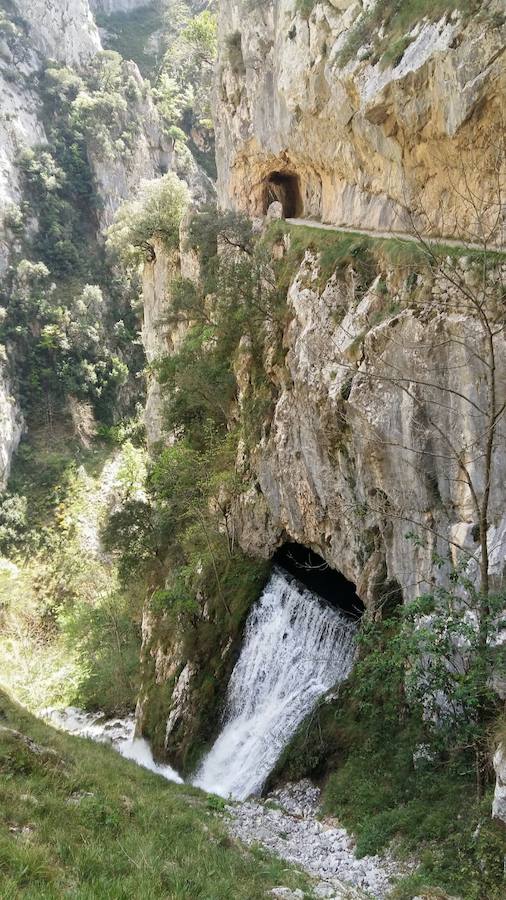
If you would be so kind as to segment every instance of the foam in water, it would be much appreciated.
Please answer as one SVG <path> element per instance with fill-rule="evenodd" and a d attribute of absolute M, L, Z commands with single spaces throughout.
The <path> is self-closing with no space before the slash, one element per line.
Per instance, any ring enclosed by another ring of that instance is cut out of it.
<path fill-rule="evenodd" d="M 41 711 L 41 716 L 57 727 L 72 734 L 91 739 L 97 742 L 109 744 L 124 757 L 131 760 L 170 781 L 182 784 L 182 779 L 171 766 L 157 763 L 153 757 L 149 743 L 144 738 L 135 738 L 135 719 L 131 716 L 125 718 L 107 719 L 101 714 L 89 713 L 74 707 L 68 707 L 63 709 L 50 708 Z"/>
<path fill-rule="evenodd" d="M 251 612 L 247 624 L 243 649 L 232 675 L 228 690 L 225 727 L 193 780 L 195 784 L 210 792 L 240 800 L 259 792 L 286 744 L 320 697 L 349 674 L 355 653 L 355 625 L 343 614 L 332 608 L 281 570 L 276 568 L 262 596 Z"/>

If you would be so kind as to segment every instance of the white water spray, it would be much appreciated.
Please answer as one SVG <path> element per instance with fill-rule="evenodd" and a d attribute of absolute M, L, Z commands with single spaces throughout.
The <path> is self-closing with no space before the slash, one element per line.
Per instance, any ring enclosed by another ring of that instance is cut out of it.
<path fill-rule="evenodd" d="M 197 774 L 194 783 L 210 792 L 240 800 L 259 792 L 286 744 L 320 697 L 348 675 L 354 660 L 356 626 L 343 614 L 331 607 L 281 570 L 276 568 L 262 596 L 249 615 L 242 652 L 233 672 L 228 689 L 225 726 Z"/>
<path fill-rule="evenodd" d="M 89 713 L 74 707 L 68 707 L 63 709 L 51 708 L 41 710 L 40 715 L 56 727 L 71 734 L 109 745 L 126 758 L 132 760 L 142 767 L 158 774 L 170 781 L 182 784 L 182 780 L 171 766 L 157 763 L 154 759 L 148 742 L 144 738 L 135 738 L 135 722 L 132 716 L 124 718 L 108 719 L 102 714 Z"/>

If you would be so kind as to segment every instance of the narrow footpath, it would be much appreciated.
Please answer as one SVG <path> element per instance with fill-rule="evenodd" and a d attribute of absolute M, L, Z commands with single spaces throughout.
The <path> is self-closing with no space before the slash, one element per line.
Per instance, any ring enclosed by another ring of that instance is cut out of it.
<path fill-rule="evenodd" d="M 342 225 L 337 226 L 323 223 L 314 219 L 294 218 L 287 218 L 286 222 L 291 225 L 343 233 L 358 234 L 378 239 L 394 239 L 416 243 L 422 242 L 418 236 L 405 232 L 382 231 Z M 506 253 L 506 244 L 492 244 L 486 247 L 481 243 L 468 242 L 442 237 L 428 237 L 424 236 L 422 240 L 428 245 L 461 248 L 465 250 L 478 250 L 499 253 Z"/>

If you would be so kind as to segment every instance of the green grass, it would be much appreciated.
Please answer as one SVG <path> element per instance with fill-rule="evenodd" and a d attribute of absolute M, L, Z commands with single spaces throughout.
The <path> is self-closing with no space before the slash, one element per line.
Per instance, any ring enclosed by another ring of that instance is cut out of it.
<path fill-rule="evenodd" d="M 286 292 L 307 250 L 311 250 L 319 255 L 319 274 L 317 286 L 321 291 L 334 273 L 344 276 L 345 269 L 351 264 L 359 277 L 357 284 L 359 290 L 364 291 L 381 272 L 390 264 L 408 273 L 412 271 L 418 271 L 428 264 L 424 251 L 416 242 L 404 241 L 398 238 L 375 238 L 353 232 L 344 232 L 309 226 L 295 225 L 283 221 L 271 224 L 266 231 L 264 239 L 269 247 L 288 233 L 290 239 L 289 248 L 283 259 L 276 263 L 276 275 L 281 290 Z"/>
<path fill-rule="evenodd" d="M 324 813 L 336 817 L 355 835 L 358 856 L 383 852 L 391 842 L 397 857 L 417 860 L 419 864 L 415 872 L 398 883 L 392 896 L 396 900 L 407 900 L 430 889 L 428 896 L 441 900 L 448 894 L 466 900 L 503 900 L 505 893 L 503 862 L 506 852 L 506 828 L 491 820 L 492 788 L 480 802 L 476 798 L 473 761 L 457 751 L 413 766 L 413 750 L 421 739 L 420 724 L 410 720 L 392 725 L 375 725 L 357 710 L 351 695 L 352 684 L 342 689 L 339 700 L 323 704 L 302 724 L 290 745 L 286 748 L 270 781 L 270 787 L 284 780 L 296 780 L 308 776 L 323 783 Z"/>
<path fill-rule="evenodd" d="M 374 269 L 376 275 L 380 272 L 382 262 L 410 271 L 420 271 L 436 258 L 465 256 L 479 261 L 483 256 L 483 250 L 445 244 L 444 239 L 439 243 L 431 243 L 431 254 L 429 258 L 427 248 L 415 240 L 408 240 L 394 235 L 389 238 L 368 236 L 358 232 L 333 230 L 324 227 L 300 225 L 279 221 L 271 224 L 266 230 L 264 239 L 269 247 L 287 234 L 290 238 L 289 250 L 278 264 L 277 274 L 282 288 L 288 287 L 292 277 L 307 250 L 312 250 L 320 255 L 320 270 L 319 287 L 324 286 L 334 271 L 343 269 L 351 263 L 365 274 Z M 491 263 L 503 261 L 506 254 L 500 250 L 487 250 L 487 257 Z"/>
<path fill-rule="evenodd" d="M 67 896 L 79 900 L 222 900 L 254 900 L 265 897 L 270 888 L 277 885 L 307 887 L 303 876 L 261 852 L 245 850 L 230 839 L 220 819 L 221 803 L 192 788 L 173 785 L 123 759 L 108 748 L 58 732 L 31 717 L 0 692 L 0 895 L 3 900 L 53 900 Z"/>

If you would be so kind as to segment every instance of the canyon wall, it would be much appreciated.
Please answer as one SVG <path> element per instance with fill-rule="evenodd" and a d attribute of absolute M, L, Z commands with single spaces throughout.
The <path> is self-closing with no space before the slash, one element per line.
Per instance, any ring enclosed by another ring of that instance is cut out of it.
<path fill-rule="evenodd" d="M 498 147 L 494 136 L 504 97 L 504 34 L 499 5 L 483 3 L 483 15 L 474 15 L 466 25 L 457 13 L 438 22 L 418 21 L 405 37 L 388 39 L 388 24 L 360 41 L 362 25 L 374 4 L 352 0 L 316 2 L 307 16 L 295 0 L 268 0 L 255 4 L 242 0 L 224 0 L 220 5 L 220 47 L 216 99 L 216 121 L 220 203 L 256 216 L 266 212 L 268 177 L 274 173 L 297 176 L 301 202 L 297 214 L 331 223 L 381 230 L 409 231 L 413 224 L 430 232 L 447 235 L 478 229 L 475 213 L 457 191 L 448 192 L 449 178 L 460 188 L 465 181 L 482 194 L 485 180 L 494 198 Z M 393 52 L 400 41 L 405 50 Z"/>
<path fill-rule="evenodd" d="M 23 430 L 24 424 L 22 415 L 16 398 L 14 394 L 12 374 L 8 361 L 5 348 L 0 345 L 0 481 L 0 491 L 6 486 L 10 471 L 12 458 L 18 446 Z"/>
<path fill-rule="evenodd" d="M 152 5 L 153 0 L 90 0 L 90 7 L 94 13 L 101 13 L 105 15 L 111 15 L 117 13 L 127 13 L 137 9 L 146 7 Z"/>
<path fill-rule="evenodd" d="M 22 186 L 17 161 L 19 155 L 24 149 L 44 144 L 46 140 L 41 101 L 37 83 L 38 73 L 47 57 L 66 65 L 78 66 L 88 61 L 101 47 L 98 31 L 86 0 L 67 0 L 63 3 L 53 0 L 18 0 L 11 5 L 9 16 L 4 16 L 0 45 L 0 95 L 2 99 L 2 114 L 0 118 L 0 278 L 5 277 L 12 248 L 19 248 L 18 237 L 15 230 L 19 206 L 23 199 Z M 10 470 L 12 458 L 17 448 L 23 428 L 23 418 L 16 395 L 15 365 L 8 357 L 8 349 L 1 346 L 0 366 L 0 486 L 5 486 Z M 37 228 L 37 222 L 33 218 L 28 228 L 33 231 Z"/>
<path fill-rule="evenodd" d="M 414 282 L 410 271 L 378 259 L 376 276 L 365 293 L 357 291 L 357 272 L 352 263 L 344 274 L 335 273 L 322 287 L 319 255 L 309 249 L 288 290 L 289 323 L 283 337 L 284 365 L 274 364 L 268 347 L 264 361 L 270 380 L 276 385 L 277 401 L 261 440 L 248 457 L 254 484 L 236 509 L 241 544 L 247 552 L 268 557 L 286 539 L 312 548 L 357 586 L 358 594 L 371 608 L 391 591 L 411 600 L 445 576 L 433 559 L 460 545 L 475 553 L 478 521 L 467 486 L 460 477 L 448 444 L 478 446 L 485 420 L 475 408 L 486 410 L 489 400 L 485 379 L 485 338 L 476 322 L 457 312 L 458 291 L 449 283 L 435 281 L 428 273 L 418 275 Z M 494 452 L 489 533 L 490 571 L 500 582 L 506 557 L 505 477 L 506 465 L 501 430 Z M 498 391 L 506 395 L 506 345 L 502 337 L 497 344 Z M 481 488 L 485 478 L 481 458 L 472 463 L 472 477 Z M 243 391 L 249 375 L 247 364 L 240 367 Z M 415 532 L 422 540 L 410 540 L 407 534 Z"/>
<path fill-rule="evenodd" d="M 479 553 L 477 512 L 449 447 L 479 447 L 485 421 L 483 413 L 491 407 L 486 377 L 486 338 L 473 316 L 459 310 L 459 284 L 476 285 L 476 271 L 465 255 L 452 262 L 452 282 L 422 266 L 398 259 L 380 242 L 362 243 L 329 273 L 309 234 L 301 263 L 291 253 L 297 233 L 282 226 L 271 247 L 273 262 L 287 265 L 291 274 L 286 299 L 286 322 L 280 346 L 267 338 L 263 355 L 264 372 L 274 399 L 257 444 L 240 443 L 237 468 L 245 487 L 233 504 L 234 532 L 247 556 L 270 560 L 278 547 L 289 541 L 309 547 L 357 586 L 357 592 L 371 613 L 379 607 L 413 599 L 445 582 L 449 569 L 448 552 L 454 561 L 471 556 L 468 570 L 478 584 Z M 152 734 L 157 719 L 158 753 L 163 745 L 170 760 L 182 765 L 181 746 L 199 737 L 192 732 L 197 711 L 203 706 L 202 672 L 185 656 L 184 635 L 153 612 L 147 603 L 144 621 L 144 674 L 138 709 L 138 728 Z M 506 551 L 506 461 L 502 429 L 494 446 L 488 532 L 491 584 L 497 588 L 504 582 Z M 158 254 L 156 264 L 147 266 L 145 299 L 149 302 L 145 327 L 154 339 L 153 325 L 169 312 L 172 264 Z M 240 417 L 251 398 L 253 361 L 246 338 L 235 361 Z M 506 395 L 506 344 L 503 334 L 496 342 L 496 386 L 500 396 Z M 469 461 L 473 481 L 481 492 L 486 475 L 481 454 Z M 175 335 L 158 331 L 153 350 L 171 352 Z M 495 288 L 506 275 L 504 263 L 489 274 Z M 227 634 L 213 656 L 228 652 Z"/>
<path fill-rule="evenodd" d="M 48 144 L 48 135 L 55 122 L 48 123 L 41 83 L 43 70 L 53 61 L 84 77 L 83 87 L 86 91 L 86 76 L 95 56 L 102 51 L 100 36 L 87 0 L 17 0 L 4 15 L 0 40 L 0 93 L 2 97 L 2 114 L 0 118 L 0 277 L 8 278 L 8 268 L 14 257 L 29 254 L 29 244 L 39 228 L 31 196 L 25 196 L 22 173 L 18 165 L 19 154 L 28 149 L 34 149 L 36 153 L 52 149 Z M 103 133 L 87 132 L 86 149 L 94 195 L 86 214 L 95 227 L 97 245 L 104 242 L 103 232 L 111 223 L 119 205 L 134 194 L 143 180 L 158 177 L 175 164 L 173 142 L 165 133 L 148 84 L 142 78 L 135 62 L 123 59 L 120 64 L 124 91 L 123 104 L 115 122 L 111 122 L 108 138 L 104 145 Z M 6 423 L 0 432 L 0 450 L 3 478 L 7 475 L 19 438 L 20 428 L 8 425 L 6 421 L 19 422 L 21 417 L 16 396 L 16 361 L 4 359 L 0 364 L 5 374 L 2 381 L 2 414 Z M 30 213 L 24 223 L 21 210 L 28 207 Z"/>
<path fill-rule="evenodd" d="M 98 31 L 86 0 L 67 0 L 63 3 L 52 0 L 40 0 L 33 2 L 17 0 L 8 16 L 5 16 L 0 43 L 0 93 L 2 97 L 2 115 L 0 119 L 0 207 L 3 213 L 0 220 L 0 275 L 5 271 L 9 253 L 9 241 L 5 231 L 4 214 L 21 201 L 20 175 L 15 162 L 21 150 L 45 143 L 46 138 L 40 98 L 37 85 L 37 75 L 46 59 L 53 59 L 64 65 L 74 66 L 87 62 L 101 47 Z"/>
<path fill-rule="evenodd" d="M 446 276 L 380 242 L 353 245 L 331 271 L 317 235 L 281 227 L 271 246 L 273 265 L 284 263 L 289 274 L 283 337 L 264 344 L 263 370 L 274 400 L 254 446 L 241 443 L 236 468 L 247 487 L 233 503 L 234 532 L 247 555 L 268 560 L 285 541 L 308 546 L 352 582 L 368 610 L 411 599 L 445 581 L 449 570 L 448 552 L 454 563 L 468 553 L 468 573 L 479 583 L 479 519 L 454 449 L 479 447 L 490 405 L 486 335 L 461 298 L 481 291 L 473 261 L 465 255 L 446 260 Z M 221 0 L 215 106 L 219 201 L 222 207 L 261 217 L 273 199 L 283 199 L 286 214 L 379 231 L 405 231 L 480 238 L 480 228 L 497 213 L 497 185 L 501 175 L 496 138 L 500 124 L 504 42 L 498 4 L 484 4 L 484 14 L 465 21 L 457 12 L 437 22 L 416 22 L 398 52 L 389 54 L 388 29 L 382 28 L 345 58 L 346 50 L 373 3 L 333 0 L 315 3 L 307 16 L 295 0 Z M 201 687 L 203 675 L 185 657 L 183 638 L 148 607 L 144 621 L 144 677 L 138 709 L 138 730 L 157 735 L 156 749 L 181 765 L 181 744 L 200 738 L 192 730 L 197 710 L 206 702 Z M 504 427 L 494 446 L 487 539 L 491 585 L 499 588 L 505 576 L 506 543 Z M 146 270 L 146 343 L 150 345 L 154 309 L 159 322 L 170 305 L 170 270 L 160 259 Z M 235 363 L 240 417 L 251 395 L 253 362 L 247 335 Z M 500 332 L 495 345 L 496 391 L 506 396 L 506 344 Z M 481 493 L 486 479 L 482 454 L 470 455 L 468 474 Z M 492 294 L 506 273 L 504 264 L 489 272 Z M 491 308 L 492 322 L 500 322 L 501 309 Z M 159 409 L 160 395 L 153 383 L 154 409 Z M 147 405 L 159 436 L 160 420 Z M 227 652 L 226 636 L 214 656 Z M 171 338 L 162 335 L 162 344 L 170 351 Z M 499 227 L 493 241 L 504 241 Z M 479 210 L 471 199 L 480 196 Z"/>

